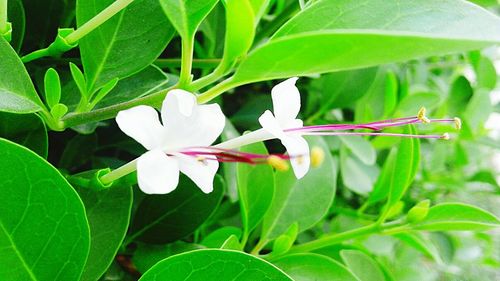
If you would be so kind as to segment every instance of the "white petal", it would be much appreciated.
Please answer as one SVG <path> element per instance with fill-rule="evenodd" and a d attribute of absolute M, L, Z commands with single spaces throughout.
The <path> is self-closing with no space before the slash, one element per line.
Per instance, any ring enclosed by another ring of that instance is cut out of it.
<path fill-rule="evenodd" d="M 168 115 L 168 120 L 164 119 L 164 125 L 167 131 L 168 137 L 168 145 L 170 149 L 174 149 L 197 146 L 207 146 L 212 144 L 217 139 L 224 129 L 226 119 L 219 105 L 217 104 L 211 104 L 207 105 L 197 105 L 193 107 L 191 116 L 185 116 L 180 114 L 174 115 Z"/>
<path fill-rule="evenodd" d="M 309 146 L 307 142 L 303 137 L 299 136 L 292 136 L 288 135 L 281 139 L 282 144 L 284 145 L 288 153 L 291 157 L 290 161 L 295 175 L 298 179 L 302 178 L 309 170 L 310 163 Z"/>
<path fill-rule="evenodd" d="M 273 103 L 274 115 L 279 122 L 283 126 L 291 120 L 296 118 L 300 110 L 301 104 L 300 95 L 299 91 L 295 85 L 298 78 L 294 77 L 286 80 L 280 83 L 273 87 L 272 92 L 272 99 Z"/>
<path fill-rule="evenodd" d="M 265 130 L 269 133 L 273 135 L 274 137 L 279 138 L 285 137 L 285 134 L 282 129 L 279 122 L 268 109 L 258 118 L 259 122 L 263 128 Z"/>
<path fill-rule="evenodd" d="M 162 150 L 153 150 L 147 152 L 140 157 L 139 158 L 137 164 L 137 169 L 138 185 L 142 191 L 148 194 L 165 194 L 175 190 L 179 181 L 179 165 L 177 160 L 173 157 L 168 157 Z"/>
<path fill-rule="evenodd" d="M 187 117 L 191 116 L 193 109 L 197 104 L 195 95 L 187 91 L 178 89 L 175 89 L 168 92 L 163 102 L 161 112 L 162 117 L 162 121 L 164 125 L 169 121 L 176 120 L 178 115 L 186 116 Z"/>
<path fill-rule="evenodd" d="M 147 106 L 142 105 L 121 111 L 117 114 L 116 121 L 120 129 L 126 134 L 134 139 L 149 150 L 155 149 L 160 147 L 165 139 L 165 130 L 159 121 L 158 113 L 154 108 Z"/>
<path fill-rule="evenodd" d="M 204 193 L 209 193 L 213 191 L 213 184 L 214 178 L 220 164 L 217 161 L 208 159 L 201 161 L 193 157 L 184 155 L 176 155 L 179 162 L 180 171 L 190 178 Z"/>

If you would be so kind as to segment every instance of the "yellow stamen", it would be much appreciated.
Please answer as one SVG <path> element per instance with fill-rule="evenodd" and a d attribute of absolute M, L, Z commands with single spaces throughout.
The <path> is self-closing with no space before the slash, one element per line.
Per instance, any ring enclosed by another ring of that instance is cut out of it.
<path fill-rule="evenodd" d="M 197 161 L 203 163 L 201 164 L 207 165 L 208 163 L 207 164 L 207 159 L 205 157 L 200 156 L 196 157 L 196 159 Z"/>
<path fill-rule="evenodd" d="M 278 156 L 272 155 L 267 158 L 267 163 L 279 171 L 284 171 L 282 172 L 289 170 L 289 166 L 287 162 Z"/>
<path fill-rule="evenodd" d="M 311 163 L 312 167 L 318 167 L 323 163 L 325 156 L 325 154 L 323 150 L 319 147 L 313 147 L 311 151 Z"/>
<path fill-rule="evenodd" d="M 462 126 L 462 123 L 460 118 L 456 117 L 454 119 L 455 124 L 455 128 L 458 130 L 460 130 Z"/>
<path fill-rule="evenodd" d="M 441 139 L 445 140 L 449 140 L 450 138 L 449 134 L 448 133 L 444 133 L 441 137 Z"/>
<path fill-rule="evenodd" d="M 421 107 L 417 114 L 417 118 L 423 123 L 426 124 L 430 123 L 430 118 L 429 120 L 426 116 L 426 109 L 425 107 Z"/>

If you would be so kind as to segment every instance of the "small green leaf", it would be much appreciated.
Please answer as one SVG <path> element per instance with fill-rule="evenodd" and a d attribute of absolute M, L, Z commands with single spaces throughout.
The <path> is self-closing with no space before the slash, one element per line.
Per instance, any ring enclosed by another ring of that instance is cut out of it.
<path fill-rule="evenodd" d="M 132 204 L 132 188 L 129 186 L 113 186 L 113 187 L 97 191 L 92 189 L 76 187 L 76 189 L 84 203 L 90 227 L 91 246 L 89 255 L 80 281 L 92 281 L 97 280 L 101 277 L 112 262 L 125 236 L 129 223 Z"/>
<path fill-rule="evenodd" d="M 310 253 L 303 253 L 301 254 L 295 254 L 283 257 L 273 263 L 291 276 L 294 280 L 301 281 L 312 281 L 316 280 L 327 281 L 361 281 L 343 265 L 335 260 L 322 255 Z"/>
<path fill-rule="evenodd" d="M 393 236 L 397 238 L 431 258 L 438 263 L 443 263 L 438 249 L 432 242 L 432 241 L 421 234 L 417 232 L 413 233 L 400 233 Z"/>
<path fill-rule="evenodd" d="M 130 229 L 130 236 L 127 241 L 136 239 L 145 242 L 157 244 L 172 242 L 182 238 L 192 233 L 201 225 L 205 222 L 216 209 L 222 198 L 224 186 L 222 178 L 217 175 L 214 180 L 214 191 L 208 194 L 203 193 L 194 183 L 185 176 L 181 175 L 178 186 L 173 192 L 163 195 L 149 195 L 143 199 L 138 207 Z"/>
<path fill-rule="evenodd" d="M 310 169 L 308 173 L 301 179 L 297 180 L 292 170 L 285 172 L 276 172 L 275 181 L 276 190 L 271 207 L 266 214 L 263 222 L 261 239 L 273 239 L 284 233 L 293 223 L 298 222 L 300 232 L 312 227 L 326 215 L 335 195 L 337 176 L 337 165 L 330 153 L 327 145 L 323 139 L 319 138 L 307 138 L 310 147 L 317 146 L 321 148 L 326 152 L 323 164 L 319 167 Z"/>
<path fill-rule="evenodd" d="M 414 228 L 419 230 L 436 231 L 451 231 L 455 230 L 460 231 L 481 231 L 490 229 L 500 227 L 500 220 L 492 214 L 475 206 L 458 203 L 443 203 L 431 207 L 427 216 L 424 220 L 419 223 L 414 225 Z"/>
<path fill-rule="evenodd" d="M 473 90 L 471 86 L 469 81 L 463 76 L 458 76 L 454 81 L 450 89 L 449 96 L 447 102 L 448 108 L 448 112 L 450 116 L 462 116 L 464 107 L 465 108 L 473 93 Z"/>
<path fill-rule="evenodd" d="M 361 137 L 355 136 L 338 136 L 344 145 L 360 160 L 367 165 L 371 165 L 375 164 L 376 156 L 376 152 L 369 141 Z"/>
<path fill-rule="evenodd" d="M 273 168 L 268 165 L 250 165 L 246 163 L 237 164 L 237 173 L 238 189 L 244 234 L 246 236 L 260 223 L 270 206 L 272 201 L 275 187 Z M 267 154 L 267 149 L 263 143 L 258 143 L 246 146 L 241 149 L 242 152 L 250 153 Z"/>
<path fill-rule="evenodd" d="M 347 266 L 360 281 L 385 281 L 384 273 L 380 268 L 378 264 L 374 259 L 362 252 L 357 250 L 341 250 L 340 254 L 344 262 Z"/>
<path fill-rule="evenodd" d="M 298 233 L 298 223 L 293 223 L 286 232 L 278 237 L 274 242 L 272 251 L 272 255 L 281 255 L 287 252 L 291 248 L 297 237 Z"/>
<path fill-rule="evenodd" d="M 30 113 L 37 112 L 43 109 L 44 107 L 23 64 L 18 56 L 7 41 L 2 37 L 0 35 L 0 56 L 3 60 L 0 64 L 0 111 L 16 113 Z"/>
<path fill-rule="evenodd" d="M 222 245 L 220 248 L 222 249 L 233 250 L 240 250 L 242 249 L 242 245 L 240 244 L 238 236 L 234 235 L 231 235 Z"/>
<path fill-rule="evenodd" d="M 218 1 L 219 0 L 160 0 L 160 3 L 165 13 L 172 24 L 184 40 L 187 40 L 193 37 L 200 24 L 213 8 Z"/>
<path fill-rule="evenodd" d="M 118 78 L 115 78 L 109 81 L 105 84 L 94 94 L 93 95 L 91 99 L 91 103 L 90 107 L 92 108 L 100 101 L 110 92 L 112 91 L 117 84 L 119 80 Z"/>
<path fill-rule="evenodd" d="M 34 114 L 26 114 L 22 115 L 4 112 L 0 112 L 0 137 L 15 142 L 28 148 L 35 152 L 43 158 L 47 158 L 48 150 L 48 141 L 47 130 L 44 123 L 38 115 Z"/>
<path fill-rule="evenodd" d="M 154 281 L 167 280 L 171 281 L 192 280 L 216 281 L 225 280 L 252 281 L 261 280 L 286 281 L 292 281 L 293 280 L 276 267 L 265 261 L 256 257 L 242 252 L 226 250 L 206 249 L 208 250 L 197 250 L 173 256 L 158 263 L 145 273 L 140 279 L 140 281 Z"/>
<path fill-rule="evenodd" d="M 220 248 L 229 237 L 232 236 L 241 237 L 242 232 L 240 228 L 235 227 L 231 226 L 226 226 L 221 228 L 220 228 L 212 232 L 203 239 L 200 244 L 205 246 L 208 248 Z"/>
<path fill-rule="evenodd" d="M 4 139 L 0 139 L 0 165 L 2 172 L 0 176 L 0 188 L 2 196 L 0 198 L 0 247 L 2 251 L 0 258 L 0 279 L 5 281 L 32 280 L 78 280 L 83 270 L 89 251 L 89 228 L 84 207 L 77 194 L 60 173 L 46 161 L 27 149 Z"/>
<path fill-rule="evenodd" d="M 45 97 L 47 105 L 51 108 L 57 104 L 59 103 L 61 96 L 61 85 L 59 75 L 55 69 L 51 68 L 49 68 L 46 72 L 44 77 L 44 81 Z"/>
<path fill-rule="evenodd" d="M 88 100 L 88 94 L 86 86 L 86 81 L 85 77 L 83 73 L 78 66 L 73 63 L 69 62 L 70 67 L 70 71 L 74 81 L 81 95 L 87 98 Z"/>
<path fill-rule="evenodd" d="M 57 120 L 64 116 L 68 111 L 68 109 L 66 105 L 59 103 L 52 106 L 51 111 L 50 111 L 52 116 Z"/>
<path fill-rule="evenodd" d="M 481 56 L 478 61 L 474 64 L 474 68 L 476 73 L 477 81 L 477 88 L 481 88 L 486 89 L 491 91 L 495 88 L 497 81 L 497 73 L 494 65 L 492 61 L 488 58 L 484 56 Z"/>
<path fill-rule="evenodd" d="M 352 157 L 346 147 L 342 145 L 340 152 L 340 169 L 344 185 L 352 191 L 361 194 L 366 194 L 372 191 L 375 180 L 379 171 L 375 165 L 367 165 L 355 157 Z"/>

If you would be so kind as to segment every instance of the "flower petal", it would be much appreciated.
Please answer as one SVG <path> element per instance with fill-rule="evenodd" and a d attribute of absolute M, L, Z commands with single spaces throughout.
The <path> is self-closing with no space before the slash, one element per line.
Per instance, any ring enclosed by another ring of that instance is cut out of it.
<path fill-rule="evenodd" d="M 296 118 L 300 110 L 301 104 L 300 95 L 299 91 L 295 85 L 298 78 L 297 77 L 293 77 L 282 82 L 273 87 L 272 92 L 272 96 L 274 115 L 280 123 L 282 127 L 292 120 Z"/>
<path fill-rule="evenodd" d="M 259 122 L 263 128 L 265 130 L 272 135 L 277 138 L 281 138 L 286 136 L 278 121 L 269 110 L 267 110 L 258 118 Z"/>
<path fill-rule="evenodd" d="M 117 114 L 116 121 L 119 127 L 123 132 L 137 141 L 147 149 L 150 150 L 158 148 L 162 145 L 165 139 L 165 130 L 159 121 L 158 113 L 154 108 L 147 106 L 141 105 L 125 110 L 121 111 Z"/>
<path fill-rule="evenodd" d="M 291 157 L 290 161 L 295 175 L 298 179 L 302 178 L 308 171 L 310 166 L 310 157 L 309 146 L 307 142 L 303 137 L 299 136 L 292 136 L 288 135 L 280 140 L 287 150 L 288 153 Z"/>
<path fill-rule="evenodd" d="M 183 155 L 176 155 L 179 162 L 180 171 L 190 178 L 204 193 L 209 193 L 213 191 L 213 184 L 214 178 L 219 166 L 218 162 L 214 160 L 207 160 L 201 161 L 194 157 Z"/>
<path fill-rule="evenodd" d="M 137 169 L 138 185 L 143 192 L 149 194 L 165 194 L 175 190 L 179 181 L 179 165 L 177 160 L 173 157 L 168 157 L 162 150 L 151 150 L 139 157 L 137 164 Z"/>
<path fill-rule="evenodd" d="M 196 100 L 196 96 L 193 94 L 184 90 L 179 89 L 175 89 L 168 92 L 163 102 L 161 111 L 162 119 L 163 124 L 166 125 L 169 121 L 173 122 L 178 119 L 176 118 L 180 115 L 187 117 L 191 116 L 193 110 L 197 103 Z"/>

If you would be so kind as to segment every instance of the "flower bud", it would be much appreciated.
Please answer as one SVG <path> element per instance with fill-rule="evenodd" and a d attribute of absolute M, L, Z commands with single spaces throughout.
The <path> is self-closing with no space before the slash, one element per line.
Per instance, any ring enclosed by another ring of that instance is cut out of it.
<path fill-rule="evenodd" d="M 430 204 L 430 200 L 425 200 L 420 202 L 410 209 L 408 212 L 406 220 L 410 223 L 415 223 L 419 222 L 423 220 L 427 217 L 429 210 Z"/>

